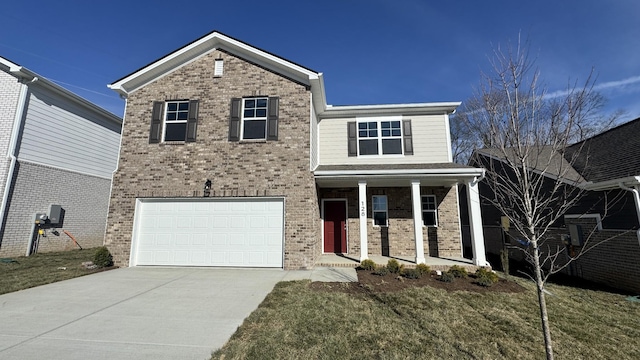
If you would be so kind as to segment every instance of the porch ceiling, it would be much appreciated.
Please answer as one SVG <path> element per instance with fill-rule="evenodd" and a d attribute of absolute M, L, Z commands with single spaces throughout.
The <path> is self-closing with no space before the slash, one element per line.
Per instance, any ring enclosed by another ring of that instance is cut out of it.
<path fill-rule="evenodd" d="M 357 187 L 359 181 L 366 181 L 368 187 L 387 187 L 410 186 L 412 181 L 420 179 L 422 186 L 453 186 L 459 183 L 469 182 L 476 178 L 484 175 L 484 169 L 471 167 L 453 163 L 443 164 L 412 164 L 388 165 L 349 165 L 319 166 L 314 172 L 314 176 L 318 185 L 326 188 Z"/>

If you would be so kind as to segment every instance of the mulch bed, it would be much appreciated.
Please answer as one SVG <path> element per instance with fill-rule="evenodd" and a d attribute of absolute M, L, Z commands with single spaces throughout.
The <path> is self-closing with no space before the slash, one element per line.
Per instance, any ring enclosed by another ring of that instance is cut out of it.
<path fill-rule="evenodd" d="M 399 291 L 414 287 L 421 287 L 430 286 L 436 288 L 443 289 L 450 292 L 457 291 L 465 291 L 481 293 L 495 292 L 508 293 L 519 293 L 525 291 L 525 288 L 513 281 L 506 280 L 501 278 L 498 282 L 489 287 L 485 287 L 476 283 L 475 275 L 471 274 L 466 278 L 457 278 L 452 282 L 447 283 L 439 280 L 439 276 L 433 271 L 429 276 L 425 275 L 419 279 L 410 279 L 402 277 L 397 274 L 389 274 L 382 276 L 373 274 L 372 271 L 357 269 L 358 282 L 345 283 L 331 282 L 314 282 L 310 284 L 311 288 L 317 291 L 332 292 L 340 292 L 354 294 L 392 292 Z"/>

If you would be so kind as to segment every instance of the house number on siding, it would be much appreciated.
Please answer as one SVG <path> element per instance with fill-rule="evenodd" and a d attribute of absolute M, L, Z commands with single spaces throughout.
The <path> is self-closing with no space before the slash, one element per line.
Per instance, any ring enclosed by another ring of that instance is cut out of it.
<path fill-rule="evenodd" d="M 361 201 L 360 208 L 360 215 L 361 217 L 365 217 L 366 215 L 365 202 L 363 201 Z"/>

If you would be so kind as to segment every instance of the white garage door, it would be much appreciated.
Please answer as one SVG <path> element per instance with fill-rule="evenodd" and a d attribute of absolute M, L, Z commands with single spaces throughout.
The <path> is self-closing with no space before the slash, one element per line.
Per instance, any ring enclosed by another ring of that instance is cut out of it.
<path fill-rule="evenodd" d="M 284 206 L 283 199 L 248 198 L 226 199 L 139 199 L 136 209 L 131 265 L 211 266 L 250 267 L 283 267 L 283 220 Z"/>

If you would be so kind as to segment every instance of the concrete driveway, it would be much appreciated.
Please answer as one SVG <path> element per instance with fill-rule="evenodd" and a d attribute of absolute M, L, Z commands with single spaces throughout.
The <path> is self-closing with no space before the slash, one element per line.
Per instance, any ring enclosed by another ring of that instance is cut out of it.
<path fill-rule="evenodd" d="M 354 269 L 334 269 L 322 268 L 311 271 L 286 271 L 279 269 L 162 268 L 136 267 L 108 271 L 0 296 L 0 359 L 103 359 L 107 360 L 126 359 L 208 359 L 213 350 L 222 346 L 250 313 L 256 308 L 279 281 L 309 279 L 320 281 L 353 281 L 356 277 Z"/>

